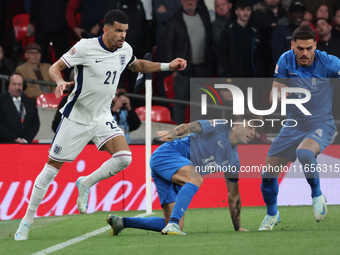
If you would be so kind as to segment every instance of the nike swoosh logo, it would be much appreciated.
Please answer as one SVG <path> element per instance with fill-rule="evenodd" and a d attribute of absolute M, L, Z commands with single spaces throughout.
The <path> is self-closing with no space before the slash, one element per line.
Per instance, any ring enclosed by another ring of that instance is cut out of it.
<path fill-rule="evenodd" d="M 104 60 L 95 60 L 95 63 L 99 63 L 103 61 Z"/>
<path fill-rule="evenodd" d="M 319 214 L 324 215 L 325 213 L 325 206 L 323 204 L 323 211 Z"/>
<path fill-rule="evenodd" d="M 115 175 L 110 172 L 108 173 L 112 176 L 113 176 Z"/>
<path fill-rule="evenodd" d="M 292 73 L 289 71 L 288 71 L 290 75 L 297 75 L 297 73 Z"/>
<path fill-rule="evenodd" d="M 39 188 L 39 187 L 35 185 L 35 186 L 37 189 L 41 189 L 43 188 Z"/>
<path fill-rule="evenodd" d="M 181 208 L 181 211 L 185 213 L 186 212 L 182 209 L 184 208 Z"/>
<path fill-rule="evenodd" d="M 218 145 L 223 148 L 224 148 L 221 142 L 222 141 L 218 141 Z"/>

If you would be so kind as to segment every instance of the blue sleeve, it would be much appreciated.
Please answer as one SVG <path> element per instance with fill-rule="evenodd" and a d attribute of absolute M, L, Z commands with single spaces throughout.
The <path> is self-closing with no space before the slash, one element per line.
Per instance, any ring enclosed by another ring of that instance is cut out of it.
<path fill-rule="evenodd" d="M 332 55 L 328 55 L 329 61 L 330 62 L 329 66 L 331 73 L 331 77 L 335 77 L 340 78 L 340 59 L 337 57 Z"/>
<path fill-rule="evenodd" d="M 289 78 L 288 71 L 288 69 L 286 68 L 288 64 L 287 57 L 290 56 L 286 53 L 284 54 L 282 54 L 277 63 L 275 69 L 274 73 L 274 77 L 279 78 Z"/>
<path fill-rule="evenodd" d="M 200 123 L 201 126 L 203 131 L 202 134 L 202 135 L 211 134 L 220 134 L 222 130 L 224 126 L 224 129 L 226 124 L 216 124 L 215 126 L 213 120 L 199 120 L 196 122 Z"/>

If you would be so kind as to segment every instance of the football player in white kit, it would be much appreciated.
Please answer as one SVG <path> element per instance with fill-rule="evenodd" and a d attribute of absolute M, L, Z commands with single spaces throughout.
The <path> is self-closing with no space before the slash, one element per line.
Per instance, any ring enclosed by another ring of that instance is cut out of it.
<path fill-rule="evenodd" d="M 89 193 L 91 187 L 101 180 L 112 177 L 129 165 L 132 159 L 129 147 L 122 130 L 118 127 L 111 114 L 110 106 L 115 94 L 121 73 L 126 67 L 135 72 L 149 73 L 161 71 L 180 71 L 186 68 L 186 60 L 178 58 L 169 63 L 157 63 L 136 59 L 130 45 L 124 42 L 128 28 L 128 18 L 124 13 L 118 10 L 111 10 L 105 15 L 103 33 L 99 38 L 83 39 L 76 43 L 70 51 L 66 53 L 55 63 L 50 67 L 50 76 L 57 82 L 56 97 L 60 97 L 67 86 L 74 84 L 74 88 L 61 112 L 63 116 L 52 142 L 47 163 L 35 181 L 27 211 L 20 224 L 14 238 L 16 240 L 27 240 L 29 231 L 34 219 L 34 214 L 45 195 L 50 184 L 58 173 L 64 162 L 72 162 L 79 154 L 90 140 L 94 142 L 99 150 L 105 150 L 113 156 L 90 175 L 78 178 L 76 182 L 79 194 L 77 201 L 79 213 L 86 213 Z M 60 72 L 67 67 L 74 67 L 75 73 L 75 82 L 65 82 Z"/>

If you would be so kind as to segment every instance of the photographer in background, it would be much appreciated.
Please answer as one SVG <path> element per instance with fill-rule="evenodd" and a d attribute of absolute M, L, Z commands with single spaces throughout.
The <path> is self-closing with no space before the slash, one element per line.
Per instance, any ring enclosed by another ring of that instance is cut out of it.
<path fill-rule="evenodd" d="M 123 85 L 119 83 L 119 84 L 116 91 L 116 95 L 112 102 L 111 111 L 114 118 L 118 125 L 124 132 L 127 141 L 130 145 L 130 135 L 129 133 L 134 130 L 138 129 L 141 124 L 141 122 L 138 116 L 132 108 L 130 104 L 130 100 L 125 94 L 126 91 L 124 86 Z"/>

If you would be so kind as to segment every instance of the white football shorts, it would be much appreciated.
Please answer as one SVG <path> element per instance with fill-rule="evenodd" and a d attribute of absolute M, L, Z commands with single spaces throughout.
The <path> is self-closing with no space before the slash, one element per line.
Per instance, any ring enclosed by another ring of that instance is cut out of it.
<path fill-rule="evenodd" d="M 119 136 L 124 136 L 123 131 L 119 127 L 111 115 L 110 115 L 95 125 L 86 125 L 75 122 L 65 117 L 63 117 L 54 137 L 49 152 L 49 157 L 54 160 L 61 162 L 72 162 L 80 153 L 90 140 L 97 146 L 98 150 L 108 141 L 113 138 Z"/>

